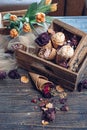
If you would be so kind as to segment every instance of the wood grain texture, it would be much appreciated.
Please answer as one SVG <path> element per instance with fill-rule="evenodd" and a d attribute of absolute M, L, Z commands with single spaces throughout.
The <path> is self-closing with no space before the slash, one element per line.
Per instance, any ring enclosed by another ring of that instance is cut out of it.
<path fill-rule="evenodd" d="M 34 108 L 37 104 L 32 103 L 31 100 L 32 99 L 35 97 L 35 98 L 42 97 L 42 95 L 33 87 L 35 87 L 33 83 L 31 81 L 27 84 L 25 84 L 21 83 L 19 79 L 15 80 L 9 79 L 7 76 L 7 79 L 0 81 L 0 130 L 29 130 L 52 130 L 86 130 L 87 128 L 87 121 L 86 123 L 87 115 L 87 110 L 86 106 L 87 96 L 87 91 L 84 91 L 80 93 L 76 91 L 72 92 L 67 92 L 68 94 L 68 99 L 67 104 L 69 105 L 69 109 L 71 109 L 67 112 L 57 111 L 56 115 L 56 119 L 48 125 L 46 126 L 41 125 L 41 111 L 39 108 L 35 109 Z M 55 96 L 50 99 L 54 101 L 54 106 L 60 109 L 61 105 L 59 102 L 59 96 Z M 28 72 L 22 69 L 19 69 L 19 72 L 21 75 L 26 74 L 27 76 Z"/>

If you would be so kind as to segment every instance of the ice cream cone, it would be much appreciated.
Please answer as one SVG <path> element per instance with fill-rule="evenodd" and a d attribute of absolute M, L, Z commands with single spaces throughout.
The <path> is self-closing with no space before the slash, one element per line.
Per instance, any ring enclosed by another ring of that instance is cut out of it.
<path fill-rule="evenodd" d="M 48 81 L 47 77 L 37 74 L 29 72 L 30 75 L 35 84 L 37 89 L 41 91 L 42 91 L 45 84 L 51 84 L 53 87 L 53 83 L 50 81 Z"/>
<path fill-rule="evenodd" d="M 55 48 L 52 48 L 51 51 L 50 55 L 45 59 L 50 60 L 51 60 L 55 59 L 56 55 L 56 51 L 57 52 Z"/>
<path fill-rule="evenodd" d="M 52 82 L 42 78 L 39 78 L 38 82 L 37 80 L 37 86 L 38 90 L 42 91 L 44 87 L 46 84 L 51 84 L 49 85 L 53 84 L 52 85 L 54 84 Z"/>
<path fill-rule="evenodd" d="M 52 44 L 50 40 L 49 43 L 42 47 L 46 49 L 47 48 L 52 49 Z"/>
<path fill-rule="evenodd" d="M 47 80 L 49 79 L 46 77 L 35 73 L 29 72 L 30 75 L 36 86 L 37 86 L 37 82 L 39 79 L 40 78 Z"/>

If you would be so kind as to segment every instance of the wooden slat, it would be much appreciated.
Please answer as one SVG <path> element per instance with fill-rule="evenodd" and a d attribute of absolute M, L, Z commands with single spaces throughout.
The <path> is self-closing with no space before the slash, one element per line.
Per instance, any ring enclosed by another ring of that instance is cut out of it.
<path fill-rule="evenodd" d="M 36 98 L 39 103 L 38 98 L 38 97 L 42 97 L 42 96 L 34 87 L 31 81 L 27 84 L 24 84 L 20 82 L 20 79 L 12 80 L 7 77 L 5 80 L 1 80 L 0 83 L 0 130 L 8 130 L 6 129 L 13 130 L 11 129 L 22 130 L 45 130 L 71 130 L 75 129 L 78 130 L 82 130 L 83 128 L 86 130 L 87 126 L 86 117 L 87 119 L 87 109 L 85 104 L 87 100 L 87 91 L 84 91 L 80 93 L 78 92 L 67 92 L 68 96 L 67 104 L 69 105 L 69 109 L 71 109 L 67 112 L 57 111 L 56 114 L 56 119 L 48 125 L 46 126 L 42 126 L 41 123 L 41 117 L 42 113 L 39 108 L 39 107 L 36 109 L 33 108 L 36 106 L 38 106 L 38 102 L 37 104 L 32 103 L 31 100 L 31 99 Z M 60 108 L 62 104 L 59 103 L 59 96 L 56 96 L 52 98 L 53 103 L 54 101 L 54 106 Z M 29 72 L 22 69 L 17 70 L 19 71 L 21 75 L 25 74 L 27 75 L 28 73 Z"/>
<path fill-rule="evenodd" d="M 29 65 L 38 64 L 36 63 L 41 64 L 48 67 L 49 64 L 49 68 L 51 71 L 52 72 L 57 75 L 61 78 L 61 76 L 63 80 L 63 78 L 67 80 L 68 80 L 68 79 L 73 82 L 77 81 L 76 80 L 76 78 L 77 74 L 71 71 L 69 71 L 69 70 L 59 66 L 53 63 L 40 58 L 36 56 L 29 53 L 24 52 L 24 51 L 19 50 L 15 52 L 17 53 L 15 53 L 16 55 L 16 59 L 17 57 L 18 61 L 24 61 L 25 65 L 27 65 L 27 69 Z M 68 76 L 65 76 L 66 75 Z"/>

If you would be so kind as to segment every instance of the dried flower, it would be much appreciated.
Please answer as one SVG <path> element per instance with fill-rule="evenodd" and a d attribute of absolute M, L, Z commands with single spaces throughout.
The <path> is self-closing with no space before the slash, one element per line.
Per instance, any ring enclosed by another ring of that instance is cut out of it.
<path fill-rule="evenodd" d="M 10 30 L 10 36 L 13 38 L 18 36 L 18 31 L 14 28 Z"/>
<path fill-rule="evenodd" d="M 12 70 L 8 73 L 9 78 L 14 79 L 19 79 L 20 78 L 20 74 L 18 73 L 16 69 Z"/>
<path fill-rule="evenodd" d="M 12 31 L 10 36 L 13 38 L 19 35 L 17 34 L 19 33 L 20 34 L 22 30 L 26 32 L 32 31 L 31 30 L 31 28 L 35 30 L 33 25 L 45 26 L 43 25 L 46 25 L 42 23 L 45 22 L 50 18 L 46 17 L 45 18 L 45 14 L 49 13 L 49 12 L 57 10 L 57 4 L 55 3 L 56 4 L 51 4 L 52 0 L 41 0 L 39 3 L 35 2 L 30 5 L 29 6 L 28 10 L 26 12 L 23 17 L 18 17 L 15 15 L 8 13 L 3 16 L 3 20 L 7 20 L 9 21 L 9 25 L 7 26 L 10 30 L 15 28 L 16 29 L 18 30 L 18 32 L 17 31 L 16 34 L 14 33 Z M 28 24 L 23 24 L 26 22 Z"/>
<path fill-rule="evenodd" d="M 2 80 L 6 78 L 6 72 L 2 71 L 0 71 L 0 79 Z"/>
<path fill-rule="evenodd" d="M 68 111 L 69 109 L 70 108 L 66 105 L 64 105 L 59 109 L 62 111 Z"/>
<path fill-rule="evenodd" d="M 77 88 L 80 93 L 82 90 L 83 89 L 87 89 L 87 79 L 85 79 L 83 80 L 78 83 L 78 87 Z"/>
<path fill-rule="evenodd" d="M 47 32 L 45 32 L 41 34 L 35 39 L 35 41 L 39 46 L 43 46 L 49 43 L 50 37 Z"/>
<path fill-rule="evenodd" d="M 24 23 L 23 27 L 23 31 L 26 32 L 30 32 L 31 31 L 31 27 L 30 27 L 29 23 Z"/>
<path fill-rule="evenodd" d="M 43 13 L 37 13 L 36 16 L 36 21 L 40 23 L 43 22 L 45 22 L 45 14 Z"/>
<path fill-rule="evenodd" d="M 52 94 L 51 96 L 51 88 L 53 87 L 52 84 L 48 83 L 44 85 L 42 92 L 43 96 L 47 98 L 51 98 Z"/>
<path fill-rule="evenodd" d="M 51 4 L 52 0 L 45 0 L 45 4 L 47 5 Z"/>
<path fill-rule="evenodd" d="M 42 115 L 44 120 L 49 122 L 54 120 L 55 118 L 56 111 L 55 108 L 50 108 L 47 110 L 43 111 L 43 114 Z"/>
<path fill-rule="evenodd" d="M 53 108 L 53 104 L 51 103 L 47 103 L 46 106 L 46 108 Z"/>
<path fill-rule="evenodd" d="M 37 99 L 32 99 L 31 102 L 33 103 L 37 103 Z"/>
<path fill-rule="evenodd" d="M 74 46 L 74 50 L 78 44 L 77 36 L 75 34 L 71 39 L 71 46 Z"/>
<path fill-rule="evenodd" d="M 57 11 L 57 5 L 59 4 L 55 3 L 53 4 L 52 4 L 50 8 L 51 10 L 51 12 Z"/>
<path fill-rule="evenodd" d="M 13 21 L 17 21 L 17 16 L 15 15 L 10 15 L 10 20 Z"/>
<path fill-rule="evenodd" d="M 67 98 L 60 98 L 59 101 L 61 104 L 65 104 L 67 100 Z"/>

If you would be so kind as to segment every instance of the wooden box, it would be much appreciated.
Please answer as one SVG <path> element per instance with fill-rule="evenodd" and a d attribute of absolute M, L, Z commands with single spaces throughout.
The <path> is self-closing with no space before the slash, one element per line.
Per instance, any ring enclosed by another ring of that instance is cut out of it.
<path fill-rule="evenodd" d="M 69 67 L 68 69 L 60 66 L 50 61 L 45 60 L 38 57 L 37 55 L 26 52 L 21 50 L 17 50 L 15 53 L 16 58 L 19 66 L 30 71 L 36 72 L 42 74 L 46 76 L 48 76 L 49 79 L 58 84 L 60 84 L 64 87 L 69 89 L 70 90 L 75 90 L 77 87 L 78 82 L 82 79 L 84 75 L 87 76 L 85 73 L 85 70 L 87 70 L 87 37 L 86 33 L 83 32 L 77 29 L 76 28 L 64 23 L 65 22 L 58 21 L 60 20 L 54 19 L 50 27 L 53 28 L 56 32 L 61 30 L 62 28 L 63 30 L 63 31 L 69 35 L 75 34 L 78 38 L 79 39 L 79 43 L 77 47 L 76 48 L 74 55 L 69 61 Z M 20 11 L 13 12 L 13 14 L 16 14 L 18 16 L 23 16 L 26 10 L 25 9 L 21 15 L 20 12 Z M 2 29 L 0 29 L 0 33 L 3 34 L 8 33 L 8 31 L 4 28 Z M 3 21 L 3 24 L 4 26 L 8 24 L 8 21 Z M 2 17 L 4 14 L 5 13 L 2 13 Z M 12 14 L 12 11 L 11 12 Z M 5 30 L 7 31 L 4 31 Z"/>
<path fill-rule="evenodd" d="M 19 66 L 24 68 L 28 70 L 35 71 L 49 77 L 49 79 L 53 80 L 55 83 L 60 84 L 66 88 L 70 89 L 68 90 L 73 90 L 77 88 L 77 85 L 78 83 L 82 78 L 84 74 L 86 69 L 87 69 L 87 37 L 86 33 L 83 32 L 71 26 L 60 21 L 56 19 L 52 22 L 52 23 L 50 27 L 54 29 L 56 32 L 61 30 L 63 28 L 64 33 L 67 33 L 69 35 L 74 34 L 78 37 L 79 41 L 79 43 L 75 50 L 74 56 L 69 60 L 69 67 L 68 69 L 60 66 L 50 61 L 45 60 L 38 57 L 37 55 L 25 52 L 21 50 L 16 51 L 16 56 Z M 87 76 L 86 74 L 85 76 Z"/>

